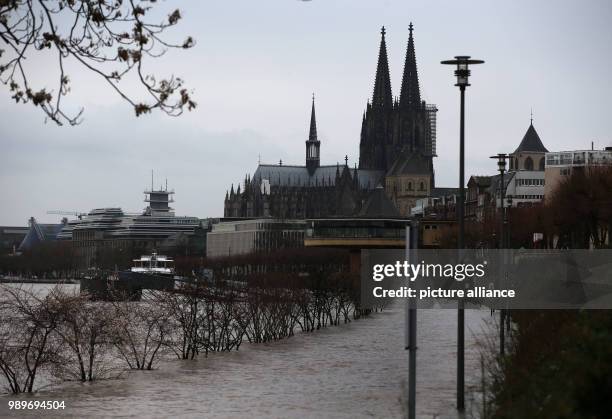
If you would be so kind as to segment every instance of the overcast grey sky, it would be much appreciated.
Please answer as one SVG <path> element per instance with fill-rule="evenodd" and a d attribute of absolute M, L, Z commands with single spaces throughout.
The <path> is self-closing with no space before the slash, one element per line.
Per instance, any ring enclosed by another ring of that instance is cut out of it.
<path fill-rule="evenodd" d="M 192 50 L 172 52 L 155 64 L 160 74 L 179 73 L 193 90 L 199 108 L 177 119 L 155 113 L 136 119 L 131 108 L 108 90 L 102 81 L 80 71 L 70 71 L 74 89 L 66 102 L 85 106 L 84 123 L 77 127 L 57 127 L 44 121 L 43 115 L 29 106 L 12 104 L 5 86 L 0 91 L 1 126 L 0 183 L 3 198 L 0 208 L 0 225 L 24 225 L 31 215 L 42 221 L 57 222 L 61 216 L 46 215 L 47 210 L 85 210 L 117 205 L 128 211 L 140 211 L 144 206 L 142 191 L 150 184 L 150 169 L 155 169 L 158 186 L 166 179 L 176 193 L 175 209 L 178 215 L 222 216 L 224 192 L 256 169 L 259 154 L 263 162 L 303 164 L 312 92 L 316 93 L 317 119 L 323 165 L 337 163 L 348 153 L 350 165 L 357 160 L 362 111 L 372 91 L 382 24 L 386 27 L 393 93 L 398 96 L 410 20 L 413 24 L 422 98 L 438 105 L 438 155 L 435 164 L 437 186 L 457 186 L 458 122 L 458 92 L 451 69 L 438 63 L 455 55 L 468 55 L 486 60 L 485 64 L 474 68 L 467 98 L 467 174 L 492 174 L 496 167 L 489 154 L 514 151 L 529 125 L 530 109 L 534 109 L 534 125 L 548 150 L 589 148 L 592 140 L 598 149 L 612 144 L 612 1 L 593 1 L 453 1 L 265 0 L 183 2 L 167 0 L 161 7 L 180 7 L 185 17 L 175 32 L 178 40 L 192 34 L 198 43 Z M 40 69 L 35 76 L 44 81 L 54 62 L 41 57 L 30 60 Z"/>

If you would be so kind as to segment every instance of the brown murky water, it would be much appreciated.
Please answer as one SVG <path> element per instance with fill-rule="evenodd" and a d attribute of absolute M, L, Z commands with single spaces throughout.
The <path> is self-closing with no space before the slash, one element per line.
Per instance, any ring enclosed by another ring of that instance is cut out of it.
<path fill-rule="evenodd" d="M 8 411 L 7 402 L 15 396 L 0 396 L 0 417 L 38 416 L 43 417 L 160 417 L 227 418 L 259 417 L 284 418 L 356 418 L 363 417 L 402 418 L 408 357 L 404 345 L 404 309 L 398 304 L 387 311 L 376 314 L 370 318 L 269 344 L 243 345 L 238 352 L 213 354 L 195 361 L 168 361 L 160 364 L 158 370 L 146 372 L 138 371 L 128 373 L 123 379 L 96 382 L 92 384 L 69 383 L 19 399 L 65 400 L 66 410 L 56 412 L 40 412 Z M 419 417 L 457 417 L 454 407 L 455 389 L 456 310 L 420 310 L 418 319 L 417 390 L 417 409 Z M 477 340 L 483 333 L 490 318 L 489 311 L 467 310 L 466 315 L 466 382 L 468 386 L 468 402 L 480 378 L 479 354 Z"/>

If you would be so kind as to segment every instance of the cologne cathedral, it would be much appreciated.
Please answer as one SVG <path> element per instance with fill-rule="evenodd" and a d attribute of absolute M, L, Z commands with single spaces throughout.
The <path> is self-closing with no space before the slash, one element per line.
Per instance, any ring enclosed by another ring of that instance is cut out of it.
<path fill-rule="evenodd" d="M 233 185 L 226 195 L 224 205 L 224 217 L 267 217 L 291 219 L 368 215 L 366 203 L 371 196 L 378 196 L 376 189 L 384 188 L 386 197 L 392 201 L 397 210 L 397 215 L 407 216 L 416 199 L 431 196 L 434 188 L 433 158 L 436 154 L 436 107 L 421 100 L 412 27 L 410 23 L 405 63 L 399 99 L 392 94 L 384 26 L 381 31 L 381 38 L 372 101 L 368 101 L 362 120 L 359 154 L 359 166 L 349 167 L 347 157 L 343 164 L 320 165 L 321 144 L 317 136 L 314 96 L 312 104 L 309 135 L 305 145 L 305 165 L 286 165 L 281 161 L 277 164 L 259 164 L 253 176 L 246 176 L 243 184 L 234 189 Z"/>

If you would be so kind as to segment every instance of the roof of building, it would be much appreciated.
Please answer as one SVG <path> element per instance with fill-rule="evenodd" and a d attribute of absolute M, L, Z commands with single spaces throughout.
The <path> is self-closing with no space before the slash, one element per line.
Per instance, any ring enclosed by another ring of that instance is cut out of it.
<path fill-rule="evenodd" d="M 454 195 L 459 193 L 459 188 L 445 187 L 436 187 L 432 189 L 430 196 L 432 198 L 437 198 L 449 196 Z"/>
<path fill-rule="evenodd" d="M 299 186 L 303 187 L 310 186 L 334 186 L 337 172 L 341 173 L 347 168 L 352 177 L 355 170 L 356 170 L 359 182 L 361 188 L 368 189 L 373 189 L 379 184 L 383 175 L 383 171 L 364 169 L 352 169 L 344 165 L 332 165 L 320 166 L 310 175 L 306 166 L 272 165 L 264 164 L 260 164 L 253 175 L 253 180 L 262 179 L 267 179 L 271 186 Z"/>
<path fill-rule="evenodd" d="M 420 154 L 407 151 L 402 151 L 389 170 L 386 174 L 392 176 L 396 175 L 417 174 L 421 174 L 426 175 L 431 173 L 430 165 L 430 161 L 425 157 Z"/>
<path fill-rule="evenodd" d="M 25 226 L 0 226 L 0 234 L 26 234 L 29 229 L 29 227 Z"/>
<path fill-rule="evenodd" d="M 548 151 L 543 144 L 532 123 L 531 123 L 521 142 L 518 147 L 515 151 L 514 154 L 521 152 L 548 152 Z"/>
<path fill-rule="evenodd" d="M 489 193 L 494 194 L 499 190 L 499 188 L 501 177 L 500 175 L 495 175 L 490 177 L 490 180 Z M 508 187 L 508 186 L 516 173 L 516 172 L 512 171 L 514 172 L 507 172 L 504 176 L 504 189 L 505 191 Z"/>
<path fill-rule="evenodd" d="M 371 218 L 400 217 L 399 211 L 393 203 L 387 196 L 382 186 L 378 185 L 370 195 L 363 206 L 359 214 L 361 216 Z"/>
<path fill-rule="evenodd" d="M 31 249 L 35 245 L 44 241 L 52 240 L 56 240 L 58 235 L 64 226 L 64 224 L 40 224 L 32 217 L 29 222 L 30 226 L 28 231 L 19 247 L 19 251 Z"/>
<path fill-rule="evenodd" d="M 468 182 L 468 184 L 473 181 L 477 186 L 484 187 L 488 187 L 492 184 L 491 183 L 492 176 L 471 176 Z"/>

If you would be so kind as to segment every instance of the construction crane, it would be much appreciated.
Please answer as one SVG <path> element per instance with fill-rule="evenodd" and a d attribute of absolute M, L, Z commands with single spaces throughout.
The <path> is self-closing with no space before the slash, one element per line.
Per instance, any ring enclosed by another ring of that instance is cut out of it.
<path fill-rule="evenodd" d="M 46 212 L 46 214 L 61 215 L 70 215 L 75 216 L 79 219 L 82 219 L 83 216 L 88 214 L 83 212 L 73 211 L 55 210 L 51 210 Z"/>

